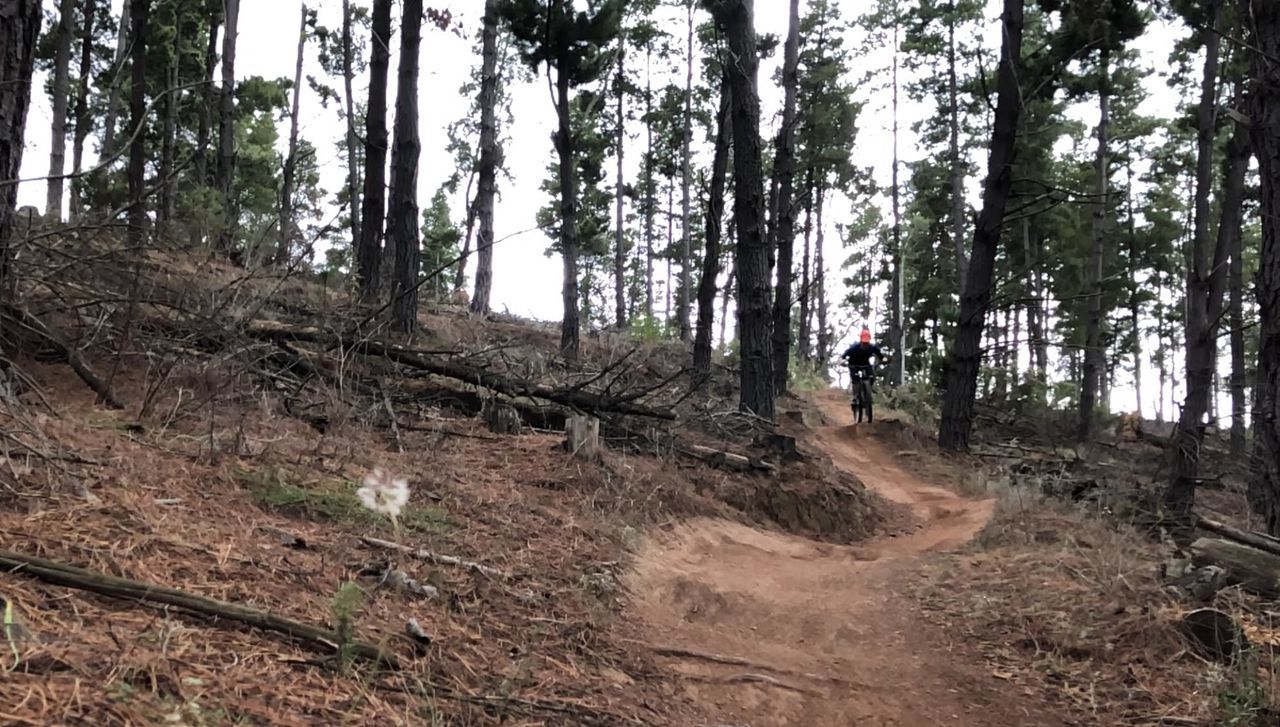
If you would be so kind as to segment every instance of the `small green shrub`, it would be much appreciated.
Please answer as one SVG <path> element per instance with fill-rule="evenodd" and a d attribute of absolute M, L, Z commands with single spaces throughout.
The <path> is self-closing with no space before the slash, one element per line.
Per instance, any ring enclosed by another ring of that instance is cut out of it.
<path fill-rule="evenodd" d="M 1269 701 L 1265 685 L 1259 676 L 1260 659 L 1256 648 L 1248 648 L 1239 655 L 1235 662 L 1224 675 L 1217 692 L 1217 700 L 1221 715 L 1221 724 L 1227 727 L 1259 727 L 1264 724 L 1275 724 L 1267 720 Z"/>
<path fill-rule="evenodd" d="M 343 583 L 332 599 L 330 609 L 334 624 L 334 631 L 338 641 L 338 658 L 340 671 L 346 672 L 354 658 L 354 645 L 356 641 L 356 621 L 360 613 L 364 592 L 354 583 L 349 581 Z"/>

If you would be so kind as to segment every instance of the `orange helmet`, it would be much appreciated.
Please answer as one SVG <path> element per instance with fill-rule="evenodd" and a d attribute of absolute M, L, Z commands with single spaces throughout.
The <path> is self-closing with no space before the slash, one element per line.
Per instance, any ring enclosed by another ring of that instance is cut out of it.
<path fill-rule="evenodd" d="M 861 331 L 860 338 L 860 342 L 863 344 L 869 344 L 872 338 L 871 334 L 868 328 L 864 326 Z"/>

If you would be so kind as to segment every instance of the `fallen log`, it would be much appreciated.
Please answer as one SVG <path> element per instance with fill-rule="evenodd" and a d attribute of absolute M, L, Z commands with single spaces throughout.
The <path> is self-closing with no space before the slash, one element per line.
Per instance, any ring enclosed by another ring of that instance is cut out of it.
<path fill-rule="evenodd" d="M 1225 539 L 1265 551 L 1280 557 L 1280 541 L 1265 534 L 1246 531 L 1216 520 L 1198 515 L 1195 522 L 1196 527 L 1215 534 Z"/>
<path fill-rule="evenodd" d="M 171 606 L 192 613 L 217 619 L 223 619 L 286 635 L 311 647 L 334 652 L 344 649 L 353 656 L 398 669 L 400 664 L 394 655 L 372 644 L 358 641 L 347 644 L 334 632 L 278 616 L 256 608 L 215 600 L 175 589 L 109 575 L 18 552 L 0 550 L 0 566 L 15 574 L 30 576 L 49 583 L 126 600 L 132 599 L 146 604 Z"/>
<path fill-rule="evenodd" d="M 579 410 L 597 413 L 609 413 L 669 420 L 675 420 L 675 413 L 668 409 L 659 409 L 637 404 L 623 397 L 610 397 L 575 387 L 559 388 L 519 381 L 452 359 L 434 360 L 423 354 L 393 343 L 372 339 L 352 339 L 311 326 L 294 326 L 274 321 L 256 320 L 246 323 L 244 330 L 248 335 L 270 341 L 289 340 L 305 341 L 345 347 L 371 356 L 383 356 L 397 363 L 432 374 L 473 384 L 508 396 L 537 398 Z"/>
<path fill-rule="evenodd" d="M 108 385 L 99 378 L 84 360 L 78 351 L 62 341 L 41 321 L 26 310 L 13 305 L 6 304 L 3 308 L 4 312 L 17 324 L 41 338 L 54 350 L 61 361 L 67 364 L 80 379 L 98 396 L 98 401 L 115 410 L 125 409 L 124 404 L 117 398 Z"/>
<path fill-rule="evenodd" d="M 698 459 L 714 466 L 727 466 L 741 471 L 777 474 L 777 467 L 766 461 L 723 450 L 716 449 L 701 445 L 677 442 L 674 449 L 683 455 Z"/>
<path fill-rule="evenodd" d="M 447 555 L 435 553 L 424 549 L 415 549 L 382 539 L 362 535 L 361 541 L 370 546 L 403 553 L 417 559 L 443 565 L 449 565 L 475 571 L 487 576 L 498 578 L 506 578 L 509 576 L 503 571 L 489 566 Z"/>
<path fill-rule="evenodd" d="M 1225 581 L 1227 585 L 1236 585 L 1248 591 L 1268 599 L 1280 599 L 1280 556 L 1272 553 L 1229 540 L 1217 538 L 1199 538 L 1190 545 L 1193 563 L 1198 566 L 1217 565 L 1226 571 Z"/>

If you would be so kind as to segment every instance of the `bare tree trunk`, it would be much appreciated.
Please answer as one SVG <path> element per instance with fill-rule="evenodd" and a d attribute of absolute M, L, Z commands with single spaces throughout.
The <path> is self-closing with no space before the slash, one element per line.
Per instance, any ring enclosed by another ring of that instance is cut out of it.
<path fill-rule="evenodd" d="M 618 41 L 616 76 L 616 111 L 615 120 L 616 126 L 615 149 L 616 166 L 615 189 L 614 289 L 615 301 L 615 325 L 620 330 L 627 328 L 626 271 L 624 200 L 625 107 L 625 51 L 627 39 L 621 34 Z"/>
<path fill-rule="evenodd" d="M 76 100 L 74 112 L 75 124 L 72 157 L 72 171 L 75 178 L 71 184 L 70 211 L 69 220 L 74 224 L 80 221 L 84 205 L 84 196 L 82 192 L 82 185 L 78 177 L 82 170 L 84 146 L 93 124 L 88 108 L 88 90 L 93 71 L 94 37 L 94 23 L 97 13 L 96 0 L 83 0 L 82 9 L 83 23 L 82 28 L 79 73 L 76 91 Z"/>
<path fill-rule="evenodd" d="M 712 355 L 712 331 L 717 281 L 720 270 L 721 236 L 725 204 L 724 197 L 728 170 L 730 137 L 729 118 L 731 95 L 727 77 L 722 80 L 720 107 L 717 122 L 712 173 L 705 222 L 705 248 L 698 294 L 698 316 L 693 355 L 694 371 L 703 376 L 710 374 Z"/>
<path fill-rule="evenodd" d="M 948 22 L 948 83 L 949 109 L 949 159 L 951 178 L 951 231 L 955 260 L 957 295 L 963 298 L 968 278 L 968 253 L 965 248 L 965 221 L 964 176 L 959 140 L 959 111 L 957 66 L 958 62 L 955 35 L 955 1 L 951 0 L 949 5 Z"/>
<path fill-rule="evenodd" d="M 690 316 L 690 307 L 692 280 L 691 271 L 693 263 L 691 245 L 691 206 L 690 199 L 692 180 L 691 166 L 693 73 L 694 62 L 693 51 L 694 30 L 693 13 L 693 0 L 685 0 L 687 20 L 686 81 L 684 97 L 684 113 L 682 135 L 682 231 L 680 288 L 677 311 L 680 340 L 688 343 L 692 335 Z"/>
<path fill-rule="evenodd" d="M 1268 534 L 1280 536 L 1280 70 L 1273 59 L 1280 57 L 1280 5 L 1266 0 L 1251 0 L 1246 22 L 1250 27 L 1250 39 L 1257 50 L 1251 52 L 1254 85 L 1251 133 L 1252 147 L 1260 165 L 1262 240 L 1256 290 L 1260 309 L 1261 345 L 1257 361 L 1253 418 L 1254 440 L 1248 491 L 1251 508 L 1264 519 Z"/>
<path fill-rule="evenodd" d="M 361 222 L 360 173 L 357 152 L 359 142 L 353 88 L 354 65 L 353 16 L 350 0 L 343 0 L 342 49 L 342 60 L 346 125 L 348 207 L 350 211 L 350 231 L 352 242 L 352 250 L 358 255 L 362 227 Z"/>
<path fill-rule="evenodd" d="M 494 206 L 498 152 L 496 114 L 498 83 L 498 53 L 497 49 L 498 19 L 497 0 L 486 0 L 482 37 L 481 119 L 480 154 L 478 167 L 478 188 L 475 206 L 479 222 L 477 245 L 478 258 L 476 270 L 475 291 L 471 301 L 471 311 L 485 315 L 489 312 L 492 281 L 494 230 Z"/>
<path fill-rule="evenodd" d="M 150 0 L 131 0 L 132 42 L 132 74 L 130 96 L 130 130 L 139 129 L 145 122 L 144 116 L 146 108 L 146 36 L 148 29 Z M 128 215 L 128 242 L 130 247 L 139 248 L 143 243 L 146 224 L 146 214 L 144 205 L 145 183 L 145 134 L 134 133 L 130 147 L 128 170 L 128 185 L 131 200 Z"/>
<path fill-rule="evenodd" d="M 1002 17 L 1003 39 L 997 78 L 998 98 L 982 205 L 975 231 L 968 278 L 964 287 L 955 341 L 950 350 L 939 438 L 940 447 L 954 450 L 967 448 L 972 425 L 974 400 L 981 359 L 980 344 L 990 301 L 994 267 L 1006 205 L 1012 184 L 1012 170 L 1021 100 L 1019 81 L 1021 68 L 1023 13 L 1023 0 L 1004 0 Z"/>
<path fill-rule="evenodd" d="M 1106 366 L 1106 354 L 1102 342 L 1103 302 L 1104 289 L 1105 231 L 1107 209 L 1110 81 L 1110 51 L 1104 46 L 1101 52 L 1099 98 L 1100 119 L 1097 131 L 1098 142 L 1095 163 L 1095 199 L 1091 228 L 1091 254 L 1085 269 L 1085 289 L 1089 296 L 1085 349 L 1078 413 L 1077 438 L 1083 442 L 1092 435 L 1097 411 L 1096 401 L 1101 377 Z"/>
<path fill-rule="evenodd" d="M 298 160 L 297 155 L 302 73 L 307 33 L 306 29 L 308 12 L 307 6 L 304 2 L 301 7 L 301 16 L 296 57 L 295 73 L 290 111 L 290 127 L 287 156 L 284 161 L 280 196 L 279 217 L 277 225 L 277 245 L 274 262 L 277 267 L 284 268 L 289 265 L 291 256 L 291 243 L 296 225 L 293 202 L 294 188 Z"/>
<path fill-rule="evenodd" d="M 385 186 L 388 137 L 386 118 L 388 69 L 390 56 L 391 18 L 392 0 L 374 0 L 372 10 L 370 80 L 366 113 L 365 166 L 362 205 L 362 226 L 357 254 L 357 272 L 359 280 L 360 301 L 367 304 L 377 301 L 380 283 L 386 192 Z"/>
<path fill-rule="evenodd" d="M 557 71 L 556 86 L 556 105 L 558 124 L 555 145 L 559 155 L 559 177 L 561 192 L 561 214 L 560 237 L 564 277 L 562 287 L 563 314 L 560 346 L 562 354 L 570 360 L 576 360 L 579 353 L 579 339 L 580 333 L 579 308 L 577 201 L 577 181 L 574 160 L 574 143 L 571 124 L 569 74 L 567 68 Z"/>
<path fill-rule="evenodd" d="M 901 386 L 906 380 L 906 355 L 904 299 L 905 275 L 904 252 L 902 248 L 899 164 L 899 100 L 898 61 L 899 47 L 898 30 L 899 22 L 897 0 L 892 3 L 893 23 L 892 100 L 892 181 L 891 198 L 893 221 L 892 237 L 893 243 L 890 294 L 890 346 L 891 351 L 890 382 L 892 386 Z"/>
<path fill-rule="evenodd" d="M 222 56 L 220 105 L 219 114 L 219 154 L 215 185 L 221 195 L 223 208 L 223 219 L 217 245 L 219 252 L 230 253 L 237 225 L 238 211 L 236 207 L 233 186 L 235 155 L 235 106 L 234 102 L 235 86 L 235 63 L 238 28 L 239 0 L 224 0 L 224 32 Z"/>
<path fill-rule="evenodd" d="M 131 24 L 130 11 L 130 2 L 125 1 L 123 5 L 121 19 L 118 27 L 111 85 L 108 91 L 108 102 L 104 118 L 102 142 L 102 156 L 107 157 L 116 151 L 116 135 L 119 113 L 122 102 L 122 76 L 129 47 L 129 35 Z"/>
<path fill-rule="evenodd" d="M 830 347 L 831 332 L 828 326 L 828 315 L 825 262 L 825 228 L 823 223 L 826 191 L 825 180 L 820 180 L 816 189 L 815 218 L 816 231 L 815 238 L 814 270 L 813 276 L 816 287 L 817 301 L 815 308 L 817 323 L 816 333 L 818 370 L 825 378 L 829 368 L 831 352 Z"/>
<path fill-rule="evenodd" d="M 49 179 L 47 183 L 46 216 L 51 219 L 61 221 L 63 201 L 68 108 L 71 93 L 69 71 L 71 48 L 75 32 L 74 6 L 76 0 L 59 0 L 59 18 L 55 40 L 55 55 L 51 96 L 52 114 Z"/>
<path fill-rule="evenodd" d="M 798 355 L 802 360 L 809 361 L 813 358 L 811 317 L 812 307 L 811 247 L 814 187 L 812 169 L 809 169 L 804 190 L 804 207 L 805 215 L 801 275 L 801 291 L 799 299 L 800 315 L 798 338 L 796 347 Z"/>
<path fill-rule="evenodd" d="M 1246 371 L 1244 333 L 1243 296 L 1244 292 L 1242 230 L 1237 226 L 1231 233 L 1231 242 L 1229 270 L 1229 312 L 1231 367 L 1230 389 L 1232 402 L 1232 420 L 1230 440 L 1232 456 L 1244 456 L 1247 450 L 1247 434 Z M 1247 133 L 1237 129 L 1233 141 L 1238 140 L 1244 147 L 1241 151 L 1247 163 L 1249 153 Z"/>
<path fill-rule="evenodd" d="M 757 94 L 758 53 L 754 24 L 754 0 L 724 0 L 715 5 L 716 19 L 725 30 L 731 57 L 737 61 L 729 64 L 735 193 L 736 245 L 738 284 L 738 335 L 740 342 L 740 407 L 770 421 L 774 416 L 773 376 L 770 344 L 771 278 L 769 245 L 764 233 L 765 206 L 760 143 L 760 106 Z"/>
<path fill-rule="evenodd" d="M 401 22 L 401 38 L 398 70 L 387 228 L 388 244 L 394 248 L 391 293 L 391 323 L 393 330 L 406 334 L 417 331 L 419 255 L 419 210 L 417 200 L 418 175 L 421 150 L 419 135 L 418 91 L 420 49 L 422 36 L 423 0 L 403 0 Z"/>
<path fill-rule="evenodd" d="M 646 293 L 645 314 L 652 321 L 654 314 L 653 242 L 656 211 L 654 153 L 653 123 L 646 123 L 647 145 L 645 181 L 646 210 L 645 215 L 645 268 Z M 652 43 L 646 48 L 646 76 L 645 119 L 650 118 L 652 113 L 652 73 L 651 69 Z"/>
<path fill-rule="evenodd" d="M 163 100 L 164 118 L 161 145 L 161 156 L 158 171 L 160 190 L 160 198 L 156 213 L 159 228 L 166 233 L 173 218 L 176 192 L 176 182 L 174 178 L 174 158 L 176 143 L 179 97 L 177 89 L 180 85 L 179 69 L 182 38 L 181 29 L 182 25 L 180 16 L 175 24 L 171 62 L 167 68 L 166 87 Z"/>
<path fill-rule="evenodd" d="M 33 85 L 34 58 L 42 20 L 40 0 L 17 0 L 0 4 L 0 88 L 6 89 L 0 96 L 0 179 L 9 180 L 19 178 L 23 151 L 25 147 L 25 126 Z M 9 280 L 10 266 L 9 240 L 17 199 L 17 184 L 0 185 L 0 295 L 7 299 L 12 288 Z"/>
<path fill-rule="evenodd" d="M 727 343 L 726 336 L 728 318 L 727 313 L 728 305 L 733 296 L 737 286 L 736 257 L 731 257 L 730 273 L 725 286 L 721 300 L 719 335 L 719 340 L 722 344 Z M 736 247 L 736 241 L 733 223 L 731 219 L 727 232 L 726 239 L 727 247 Z"/>
<path fill-rule="evenodd" d="M 784 107 L 777 143 L 774 175 L 778 182 L 778 198 L 772 227 L 773 245 L 777 252 L 777 286 L 774 294 L 772 330 L 773 383 L 774 391 L 779 393 L 787 390 L 792 342 L 791 324 L 794 226 L 795 128 L 798 78 L 799 26 L 799 0 L 790 0 L 789 29 L 785 46 L 783 71 Z"/>
<path fill-rule="evenodd" d="M 1217 355 L 1216 336 L 1226 283 L 1231 222 L 1228 217 L 1239 212 L 1244 170 L 1241 164 L 1238 181 L 1232 172 L 1224 182 L 1223 217 L 1215 250 L 1210 261 L 1210 196 L 1213 173 L 1213 153 L 1217 108 L 1218 65 L 1220 40 L 1217 32 L 1222 4 L 1215 0 L 1210 5 L 1210 29 L 1204 33 L 1205 60 L 1197 118 L 1197 157 L 1194 200 L 1194 226 L 1187 272 L 1185 334 L 1186 397 L 1170 448 L 1172 460 L 1165 502 L 1176 519 L 1189 519 L 1194 501 L 1200 447 L 1203 440 L 1204 417 L 1210 406 Z"/>
<path fill-rule="evenodd" d="M 1125 164 L 1127 181 L 1126 190 L 1126 202 L 1128 222 L 1127 234 L 1129 248 L 1128 263 L 1129 286 L 1130 290 L 1129 301 L 1130 324 L 1133 334 L 1131 353 L 1133 359 L 1134 381 L 1137 417 L 1141 421 L 1143 417 L 1143 381 L 1142 372 L 1143 364 L 1140 307 L 1141 298 L 1136 276 L 1138 256 L 1136 226 L 1134 204 L 1134 175 L 1132 165 L 1132 149 L 1130 149 Z"/>

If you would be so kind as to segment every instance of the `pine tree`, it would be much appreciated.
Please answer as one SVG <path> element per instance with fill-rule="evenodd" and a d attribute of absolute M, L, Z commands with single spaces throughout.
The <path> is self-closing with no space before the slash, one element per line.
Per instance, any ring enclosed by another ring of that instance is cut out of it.
<path fill-rule="evenodd" d="M 42 20 L 40 0 L 18 0 L 0 6 L 0 87 L 7 90 L 0 95 L 0 180 L 19 179 L 24 146 L 25 126 L 32 91 L 35 54 Z M 10 253 L 8 245 L 17 200 L 17 185 L 0 183 L 0 290 L 10 291 Z"/>
<path fill-rule="evenodd" d="M 771 214 L 773 239 L 770 244 L 777 250 L 777 283 L 773 301 L 772 326 L 773 386 L 776 393 L 787 390 L 792 343 L 792 281 L 794 226 L 794 201 L 797 111 L 800 21 L 799 0 L 789 0 L 789 29 L 785 46 L 782 80 L 784 91 L 784 108 L 776 146 L 774 173 L 778 190 L 776 205 Z"/>
<path fill-rule="evenodd" d="M 402 8 L 400 45 L 388 209 L 387 214 L 387 243 L 394 252 L 390 292 L 392 329 L 409 335 L 417 330 L 418 294 L 417 276 L 420 262 L 417 192 L 420 152 L 418 100 L 419 56 L 422 34 L 423 0 L 404 0 Z"/>
<path fill-rule="evenodd" d="M 75 35 L 75 0 L 60 0 L 58 22 L 53 29 L 55 36 L 56 56 L 53 74 L 52 105 L 52 117 L 49 180 L 47 184 L 46 216 L 57 221 L 62 219 L 66 147 L 68 111 L 71 93 L 70 74 L 69 70 L 72 42 Z"/>
<path fill-rule="evenodd" d="M 1280 54 L 1280 5 L 1264 0 L 1249 0 L 1246 14 L 1247 39 L 1251 45 L 1251 81 L 1255 90 L 1249 112 L 1252 148 L 1259 165 L 1261 183 L 1260 196 L 1262 235 L 1256 293 L 1260 311 L 1260 347 L 1257 358 L 1255 405 L 1253 414 L 1254 440 L 1248 488 L 1251 509 L 1263 518 L 1267 533 L 1280 537 L 1280 69 L 1274 61 Z"/>
<path fill-rule="evenodd" d="M 967 277 L 963 290 L 957 335 L 950 349 L 947 378 L 939 436 L 939 445 L 947 450 L 968 448 L 981 354 L 980 347 L 987 310 L 992 294 L 993 271 L 1006 204 L 1012 185 L 1012 167 L 1021 102 L 1023 9 L 1022 0 L 1004 0 L 1001 55 L 997 75 L 997 101 L 987 176 L 984 186 L 983 203 L 975 231 Z"/>
<path fill-rule="evenodd" d="M 215 187 L 221 194 L 223 217 L 217 248 L 224 253 L 230 253 L 235 230 L 234 219 L 237 213 L 233 201 L 233 185 L 235 161 L 235 64 L 240 0 L 224 0 L 224 24 L 219 112 L 219 151 Z"/>
<path fill-rule="evenodd" d="M 386 166 L 388 146 L 388 135 L 386 121 L 387 84 L 390 55 L 391 23 L 391 0 L 373 0 L 371 38 L 372 50 L 365 133 L 365 166 L 361 213 L 362 228 L 356 253 L 358 277 L 361 303 L 369 303 L 377 301 L 380 285 L 384 224 L 386 217 Z"/>
<path fill-rule="evenodd" d="M 561 350 L 567 358 L 576 359 L 579 352 L 579 335 L 578 204 L 577 181 L 573 172 L 575 139 L 572 132 L 571 105 L 573 88 L 597 79 L 606 71 L 612 59 L 603 51 L 619 32 L 622 8 L 620 0 L 606 0 L 591 3 L 587 12 L 577 12 L 567 0 L 550 0 L 545 6 L 537 0 L 502 0 L 499 11 L 508 24 L 514 39 L 520 44 L 524 60 L 535 69 L 545 62 L 554 73 L 554 98 L 558 124 L 555 145 L 559 159 L 560 223 L 560 248 L 564 270 L 562 294 L 564 312 L 561 327 Z"/>
<path fill-rule="evenodd" d="M 736 263 L 740 368 L 740 408 L 772 421 L 774 414 L 774 395 L 770 333 L 771 317 L 770 252 L 764 226 L 765 208 L 760 132 L 760 106 L 757 94 L 758 51 L 754 25 L 754 4 L 752 0 L 706 0 L 706 4 L 727 38 L 730 56 L 737 61 L 729 64 L 735 193 Z"/>

